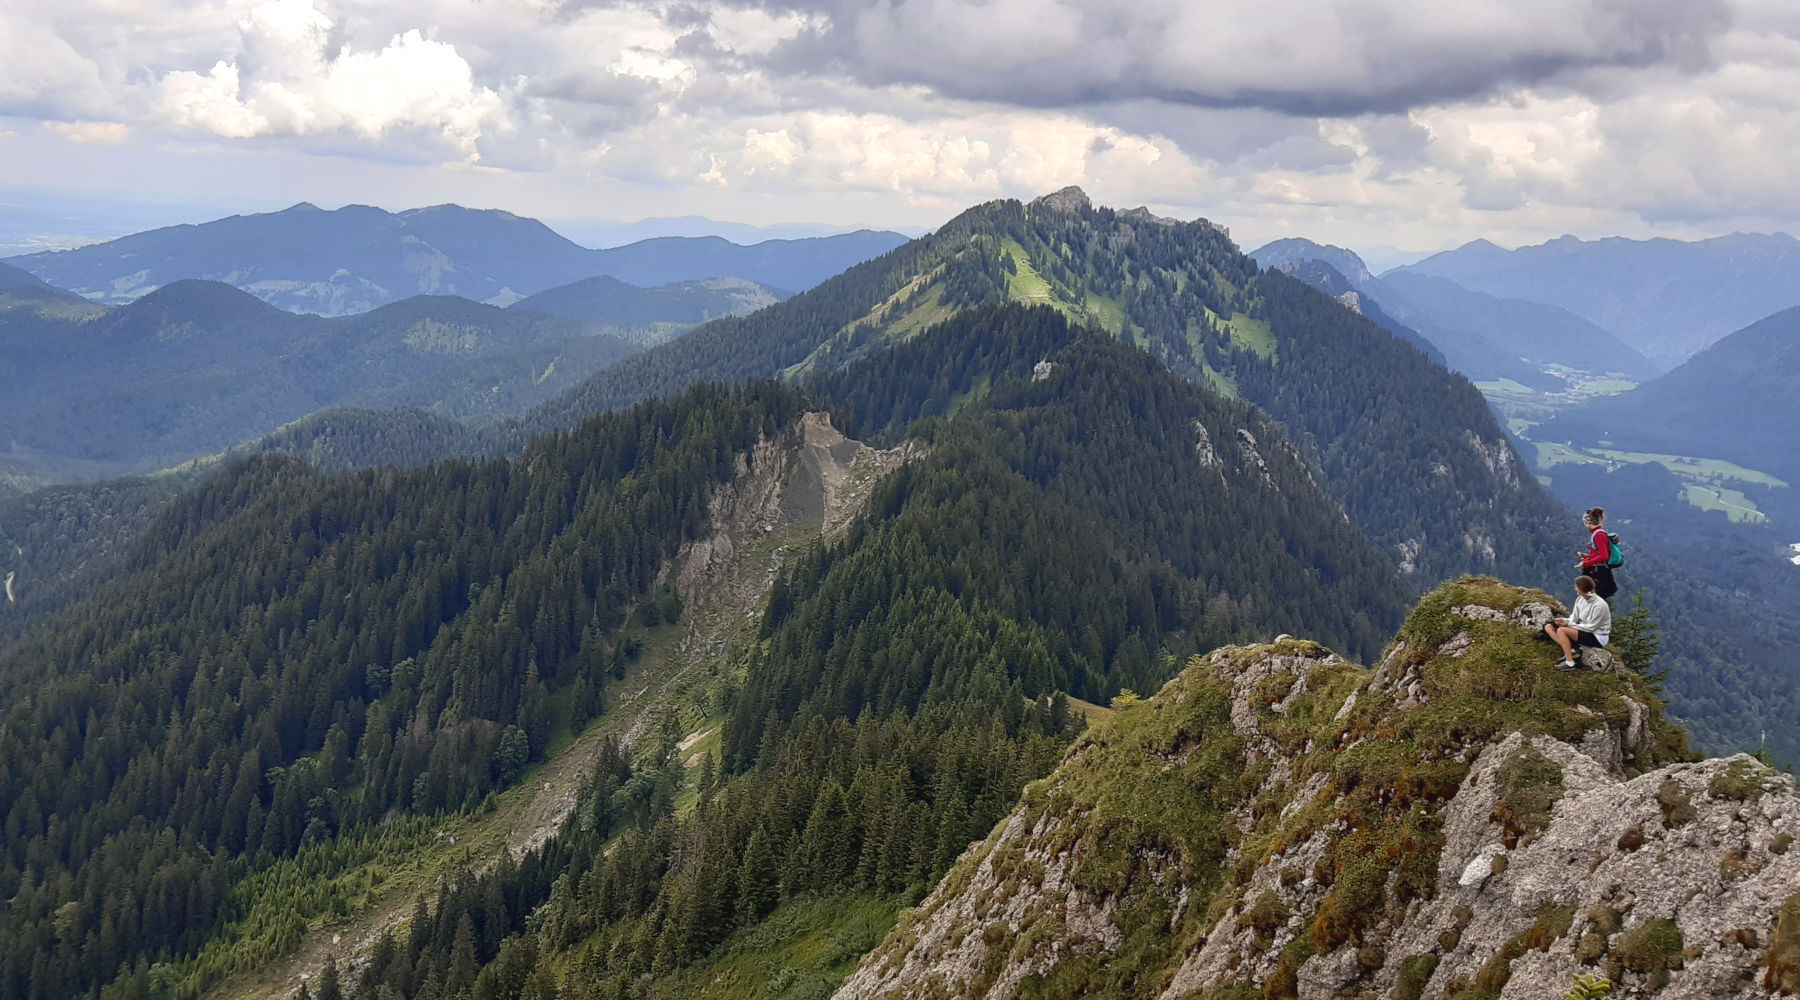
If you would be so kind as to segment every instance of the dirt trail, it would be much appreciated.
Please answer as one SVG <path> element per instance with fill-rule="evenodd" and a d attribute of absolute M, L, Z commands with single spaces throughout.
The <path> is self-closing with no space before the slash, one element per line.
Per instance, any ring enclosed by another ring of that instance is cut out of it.
<path fill-rule="evenodd" d="M 439 839 L 446 851 L 467 855 L 479 871 L 497 861 L 503 849 L 517 856 L 543 845 L 571 812 L 605 738 L 618 734 L 629 746 L 646 734 L 685 678 L 722 663 L 757 624 L 765 600 L 784 562 L 819 538 L 840 534 L 863 508 L 876 482 L 920 453 L 911 443 L 882 452 L 844 438 L 822 413 L 806 414 L 785 441 L 763 443 L 740 467 L 738 476 L 713 499 L 710 537 L 686 545 L 665 573 L 681 594 L 686 608 L 678 624 L 647 637 L 644 654 L 623 681 L 608 688 L 608 710 L 601 718 L 500 798 L 494 812 L 446 820 Z M 317 975 L 329 954 L 354 968 L 385 932 L 409 921 L 417 893 L 434 889 L 435 879 L 411 882 L 396 878 L 377 903 L 345 923 L 308 932 L 296 954 L 256 974 L 232 977 L 206 993 L 211 1000 L 290 997 L 303 981 Z"/>

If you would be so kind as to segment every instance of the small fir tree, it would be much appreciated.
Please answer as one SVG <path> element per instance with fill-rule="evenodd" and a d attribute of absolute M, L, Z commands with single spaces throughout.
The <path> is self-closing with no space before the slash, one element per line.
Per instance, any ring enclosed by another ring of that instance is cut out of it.
<path fill-rule="evenodd" d="M 1656 671 L 1653 664 L 1660 650 L 1659 625 L 1646 603 L 1644 589 L 1640 587 L 1634 595 L 1631 609 L 1615 619 L 1609 647 L 1628 667 L 1643 676 L 1655 686 L 1659 686 L 1667 670 Z"/>

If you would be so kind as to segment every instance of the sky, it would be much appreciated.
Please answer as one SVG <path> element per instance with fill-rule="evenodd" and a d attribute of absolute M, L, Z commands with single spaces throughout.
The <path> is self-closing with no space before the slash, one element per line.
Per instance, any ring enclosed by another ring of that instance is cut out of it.
<path fill-rule="evenodd" d="M 1800 4 L 1789 0 L 1288 0 L 796 0 L 764 3 L 615 0 L 5 0 L 0 3 L 0 229 L 42 240 L 81 238 L 304 202 L 404 208 L 447 202 L 513 211 L 599 234 L 602 221 L 692 215 L 756 226 L 933 228 L 970 204 L 1082 185 L 1098 203 L 1224 223 L 1243 247 L 1297 235 L 1391 257 L 1485 238 L 1510 247 L 1563 235 L 1696 238 L 1738 231 L 1800 231 Z"/>

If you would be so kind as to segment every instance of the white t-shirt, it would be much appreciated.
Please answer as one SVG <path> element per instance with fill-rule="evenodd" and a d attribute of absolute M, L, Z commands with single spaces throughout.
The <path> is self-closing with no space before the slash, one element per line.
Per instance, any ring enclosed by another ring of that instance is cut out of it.
<path fill-rule="evenodd" d="M 1568 620 L 1569 625 L 1592 633 L 1603 646 L 1609 643 L 1612 620 L 1610 608 L 1605 601 L 1593 594 L 1578 596 Z"/>

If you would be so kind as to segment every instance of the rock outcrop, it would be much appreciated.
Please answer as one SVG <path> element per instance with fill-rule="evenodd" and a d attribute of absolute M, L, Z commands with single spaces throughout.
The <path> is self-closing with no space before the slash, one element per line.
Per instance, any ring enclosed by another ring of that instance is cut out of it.
<path fill-rule="evenodd" d="M 670 568 L 675 586 L 684 598 L 690 598 L 697 587 L 730 561 L 740 540 L 789 526 L 816 525 L 822 534 L 841 529 L 859 508 L 870 483 L 914 457 L 918 448 L 910 443 L 882 451 L 845 437 L 823 411 L 804 414 L 791 429 L 774 439 L 761 441 L 747 454 L 738 455 L 733 480 L 716 491 L 709 504 L 709 535 L 685 544 Z"/>
<path fill-rule="evenodd" d="M 839 1000 L 1103 995 L 1220 1000 L 1281 997 L 1518 1000 L 1562 997 L 1579 975 L 1607 977 L 1615 997 L 1765 997 L 1800 988 L 1800 808 L 1793 781 L 1746 756 L 1689 763 L 1683 738 L 1642 679 L 1608 657 L 1594 669 L 1560 674 L 1537 630 L 1556 610 L 1553 599 L 1486 580 L 1462 580 L 1427 597 L 1373 671 L 1350 664 L 1319 646 L 1289 639 L 1200 657 L 1153 699 L 1126 703 L 1077 743 L 1056 773 L 1029 788 L 1023 802 L 842 984 Z"/>

